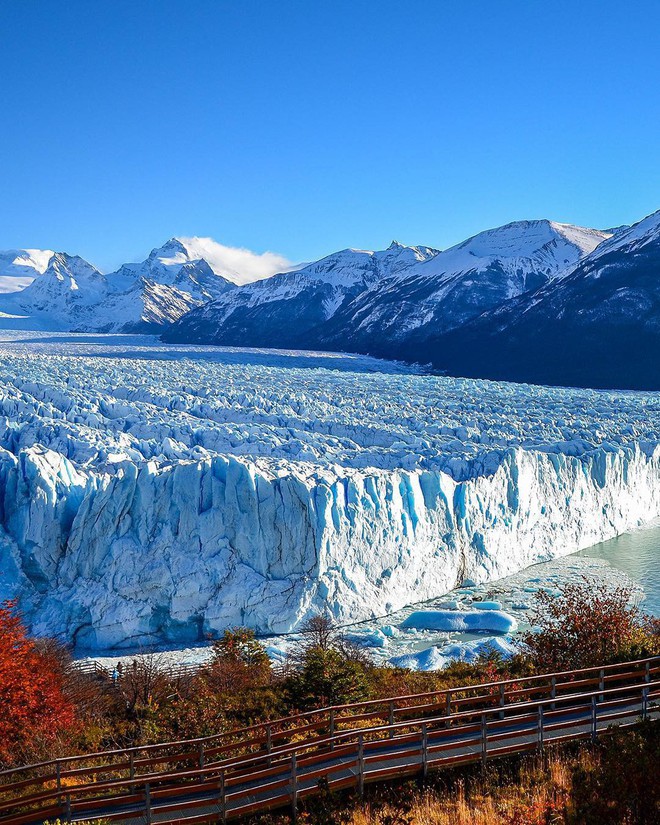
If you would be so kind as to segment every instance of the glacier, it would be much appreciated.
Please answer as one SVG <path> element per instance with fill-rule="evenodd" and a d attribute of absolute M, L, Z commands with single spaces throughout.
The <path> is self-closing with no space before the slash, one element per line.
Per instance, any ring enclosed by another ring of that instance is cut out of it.
<path fill-rule="evenodd" d="M 400 365 L 357 356 L 162 345 L 149 337 L 1 332 L 0 337 L 0 598 L 17 597 L 34 633 L 55 635 L 83 649 L 107 650 L 162 643 L 187 644 L 242 623 L 264 634 L 290 632 L 315 611 L 328 610 L 341 624 L 370 619 L 446 592 L 467 579 L 480 584 L 630 530 L 660 516 L 660 394 L 538 387 L 420 374 Z"/>

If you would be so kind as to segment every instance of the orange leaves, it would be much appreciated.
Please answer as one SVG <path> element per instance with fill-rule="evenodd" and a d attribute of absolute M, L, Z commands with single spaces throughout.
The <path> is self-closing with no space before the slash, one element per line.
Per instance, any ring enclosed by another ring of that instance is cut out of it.
<path fill-rule="evenodd" d="M 0 607 L 0 762 L 9 762 L 28 748 L 34 739 L 51 739 L 74 723 L 74 712 L 71 704 L 64 695 L 62 668 L 52 652 L 41 651 L 35 641 L 27 636 L 25 628 L 13 602 L 5 602 Z"/>
<path fill-rule="evenodd" d="M 537 626 L 535 631 L 526 635 L 525 641 L 533 661 L 538 670 L 552 671 L 585 668 L 613 662 L 653 655 L 658 645 L 658 637 L 648 620 L 632 602 L 632 593 L 626 588 L 611 588 L 607 584 L 585 581 L 576 583 L 568 583 L 562 587 L 560 595 L 556 596 L 543 591 L 538 591 L 532 623 Z"/>

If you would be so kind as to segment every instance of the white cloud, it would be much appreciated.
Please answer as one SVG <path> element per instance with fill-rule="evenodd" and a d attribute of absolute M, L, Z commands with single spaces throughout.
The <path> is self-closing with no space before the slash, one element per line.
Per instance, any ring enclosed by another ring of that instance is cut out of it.
<path fill-rule="evenodd" d="M 178 239 L 188 250 L 191 258 L 202 258 L 207 261 L 215 273 L 221 275 L 237 284 L 243 284 L 267 278 L 277 273 L 293 269 L 293 264 L 282 255 L 268 251 L 260 254 L 247 249 L 227 246 L 221 244 L 208 237 L 179 237 Z"/>

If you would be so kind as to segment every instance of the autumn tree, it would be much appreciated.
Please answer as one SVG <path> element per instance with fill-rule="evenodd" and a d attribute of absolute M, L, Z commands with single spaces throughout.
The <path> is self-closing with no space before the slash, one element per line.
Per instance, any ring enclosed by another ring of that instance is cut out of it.
<path fill-rule="evenodd" d="M 524 643 L 537 670 L 555 671 L 585 668 L 652 655 L 660 652 L 660 636 L 654 623 L 633 603 L 631 590 L 624 587 L 614 587 L 585 580 L 578 582 L 570 582 L 561 587 L 559 596 L 543 590 L 537 592 L 531 618 L 532 630 L 524 636 Z"/>
<path fill-rule="evenodd" d="M 29 638 L 21 618 L 17 611 L 15 602 L 4 602 L 0 607 L 0 713 L 0 763 L 10 764 L 35 750 L 37 743 L 52 741 L 63 731 L 74 724 L 74 707 L 64 694 L 64 668 L 56 653 L 56 648 L 51 645 L 40 645 L 36 640 Z"/>
<path fill-rule="evenodd" d="M 212 661 L 199 674 L 199 695 L 206 696 L 202 713 L 208 719 L 209 713 L 218 725 L 224 718 L 228 725 L 249 724 L 279 715 L 283 709 L 276 687 L 269 657 L 263 645 L 256 637 L 253 630 L 243 627 L 225 629 L 223 636 L 214 642 Z M 191 707 L 193 713 L 201 712 Z M 189 705 L 197 701 L 196 696 Z M 206 728 L 211 724 L 207 719 Z"/>
<path fill-rule="evenodd" d="M 290 706 L 300 710 L 358 701 L 368 696 L 368 660 L 363 650 L 346 639 L 328 615 L 318 615 L 310 618 L 301 628 L 301 640 L 297 648 L 292 651 L 290 658 L 290 671 L 284 683 L 284 691 Z"/>
<path fill-rule="evenodd" d="M 251 668 L 258 668 L 269 667 L 269 658 L 263 646 L 256 638 L 253 630 L 243 627 L 238 627 L 225 630 L 222 637 L 213 643 L 214 662 L 231 662 Z"/>

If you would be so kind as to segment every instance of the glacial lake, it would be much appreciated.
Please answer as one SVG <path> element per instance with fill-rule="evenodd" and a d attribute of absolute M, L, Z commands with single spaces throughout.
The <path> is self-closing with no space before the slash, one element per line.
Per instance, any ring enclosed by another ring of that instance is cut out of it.
<path fill-rule="evenodd" d="M 660 617 L 660 525 L 656 525 L 606 541 L 575 554 L 576 557 L 599 559 L 605 561 L 613 568 L 620 571 L 643 589 L 643 597 L 639 605 L 647 612 Z"/>

